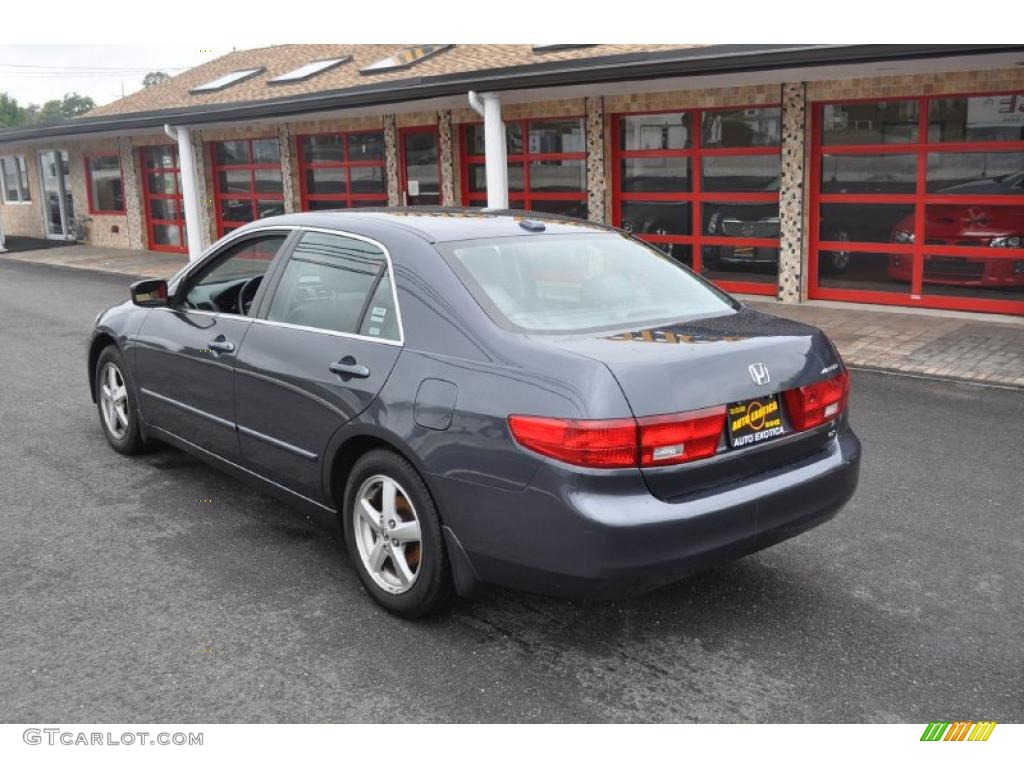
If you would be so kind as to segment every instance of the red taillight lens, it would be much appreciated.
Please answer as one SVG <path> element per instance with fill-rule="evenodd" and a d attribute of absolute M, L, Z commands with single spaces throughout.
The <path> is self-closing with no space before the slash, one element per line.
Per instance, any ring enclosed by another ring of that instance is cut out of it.
<path fill-rule="evenodd" d="M 711 456 L 716 453 L 725 419 L 725 405 L 686 413 L 638 418 L 640 445 L 640 466 L 657 466 L 677 464 Z"/>
<path fill-rule="evenodd" d="M 581 420 L 546 418 L 529 416 L 509 416 L 508 421 L 513 437 L 523 446 L 538 453 L 575 465 L 593 467 L 611 468 L 636 466 L 637 440 L 637 425 L 634 419 L 596 420 Z"/>
<path fill-rule="evenodd" d="M 786 391 L 784 394 L 790 419 L 797 432 L 810 429 L 838 417 L 846 408 L 849 391 L 849 373 L 845 371 L 834 378 Z"/>
<path fill-rule="evenodd" d="M 691 412 L 633 419 L 597 420 L 576 420 L 514 415 L 508 418 L 510 429 L 516 441 L 530 450 L 574 465 L 601 468 L 650 467 L 677 464 L 714 455 L 718 446 L 725 417 L 725 406 L 720 406 Z"/>

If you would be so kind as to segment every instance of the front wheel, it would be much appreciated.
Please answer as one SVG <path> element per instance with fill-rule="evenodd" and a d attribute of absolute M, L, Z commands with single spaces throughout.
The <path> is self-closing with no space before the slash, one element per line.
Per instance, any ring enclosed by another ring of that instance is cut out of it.
<path fill-rule="evenodd" d="M 94 374 L 97 406 L 103 431 L 110 445 L 117 451 L 126 455 L 138 454 L 144 447 L 128 372 L 121 353 L 116 346 L 111 345 L 105 348 L 99 356 Z"/>
<path fill-rule="evenodd" d="M 452 579 L 437 510 L 421 477 L 404 458 L 388 450 L 373 450 L 357 460 L 347 482 L 343 511 L 346 543 L 351 560 L 365 588 L 378 603 L 391 612 L 406 618 L 419 618 L 440 609 L 452 595 Z"/>

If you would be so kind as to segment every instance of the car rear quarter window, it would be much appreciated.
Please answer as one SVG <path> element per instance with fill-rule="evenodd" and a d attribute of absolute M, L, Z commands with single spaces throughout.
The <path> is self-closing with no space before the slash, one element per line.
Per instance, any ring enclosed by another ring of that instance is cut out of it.
<path fill-rule="evenodd" d="M 725 314 L 734 311 L 737 305 L 729 297 L 660 252 L 638 241 L 613 233 L 577 235 L 540 235 L 459 242 L 443 246 L 441 251 L 469 291 L 498 324 L 529 332 L 568 333 L 631 327 Z"/>
<path fill-rule="evenodd" d="M 273 296 L 266 320 L 293 325 L 392 340 L 399 340 L 398 326 L 385 253 L 378 245 L 353 237 L 308 231 L 298 243 L 285 268 Z"/>

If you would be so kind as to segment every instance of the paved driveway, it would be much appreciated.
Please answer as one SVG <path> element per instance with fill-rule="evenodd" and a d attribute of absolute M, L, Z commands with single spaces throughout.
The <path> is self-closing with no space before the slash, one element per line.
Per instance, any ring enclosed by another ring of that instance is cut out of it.
<path fill-rule="evenodd" d="M 88 394 L 83 360 L 86 329 L 98 310 L 126 295 L 124 278 L 0 262 L 0 430 L 0 721 L 581 721 L 917 721 L 960 718 L 1024 720 L 1024 622 L 1019 589 L 1024 581 L 1020 427 L 1024 420 L 1024 396 L 1015 391 L 856 373 L 852 417 L 865 445 L 862 486 L 838 519 L 797 539 L 637 600 L 618 604 L 579 605 L 499 591 L 425 623 L 409 624 L 380 612 L 361 591 L 330 521 L 305 517 L 171 448 L 132 461 L 106 448 Z"/>

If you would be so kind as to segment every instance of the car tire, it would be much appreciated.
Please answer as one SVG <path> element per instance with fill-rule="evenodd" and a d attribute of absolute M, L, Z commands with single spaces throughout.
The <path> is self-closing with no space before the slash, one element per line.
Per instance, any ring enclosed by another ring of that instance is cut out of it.
<path fill-rule="evenodd" d="M 850 260 L 850 252 L 847 250 L 839 250 L 837 251 L 832 251 L 829 258 L 823 261 L 824 273 L 833 276 L 841 274 L 848 268 Z M 839 231 L 834 238 L 829 238 L 841 242 L 849 242 L 850 238 L 848 234 L 844 231 Z"/>
<path fill-rule="evenodd" d="M 96 401 L 101 427 L 108 442 L 117 451 L 125 455 L 139 454 L 144 447 L 137 411 L 133 384 L 122 354 L 116 346 L 111 344 L 102 351 L 98 358 L 94 373 Z"/>
<path fill-rule="evenodd" d="M 405 619 L 419 618 L 440 610 L 450 599 L 453 592 L 452 576 L 437 508 L 422 478 L 408 461 L 390 450 L 376 449 L 367 453 L 356 462 L 347 480 L 342 511 L 346 545 L 354 567 L 367 592 L 385 609 Z"/>

